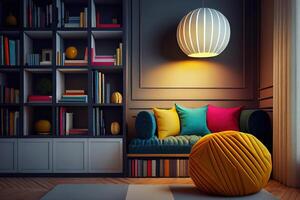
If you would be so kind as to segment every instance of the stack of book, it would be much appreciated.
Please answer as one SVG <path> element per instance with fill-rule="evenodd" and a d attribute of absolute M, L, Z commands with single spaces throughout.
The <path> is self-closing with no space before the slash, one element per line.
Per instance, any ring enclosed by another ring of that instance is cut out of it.
<path fill-rule="evenodd" d="M 40 95 L 29 95 L 28 98 L 28 102 L 31 103 L 51 103 L 52 99 L 52 96 Z"/>
<path fill-rule="evenodd" d="M 84 90 L 66 90 L 65 93 L 64 93 L 59 101 L 60 102 L 64 102 L 62 103 L 69 102 L 76 102 L 87 103 L 88 101 L 88 96 L 86 95 Z"/>
<path fill-rule="evenodd" d="M 106 134 L 105 123 L 104 118 L 104 114 L 103 110 L 102 110 L 99 108 L 94 108 L 93 110 L 94 130 L 94 136 L 105 136 Z"/>
<path fill-rule="evenodd" d="M 40 55 L 38 54 L 27 54 L 26 59 L 27 62 L 26 63 L 27 65 L 32 66 L 36 66 L 40 64 Z"/>
<path fill-rule="evenodd" d="M 100 11 L 97 11 L 96 16 L 96 28 L 108 28 L 106 29 L 113 28 L 120 28 L 121 26 L 121 24 L 117 23 L 103 23 Z"/>
<path fill-rule="evenodd" d="M 110 103 L 111 91 L 111 86 L 109 82 L 105 81 L 105 74 L 104 74 L 101 72 L 96 71 L 94 72 L 93 73 L 95 78 L 95 82 L 94 89 L 95 93 L 94 97 L 95 103 Z"/>
<path fill-rule="evenodd" d="M 20 65 L 20 40 L 12 40 L 8 39 L 8 37 L 1 35 L 0 36 L 0 64 L 3 65 L 9 65 L 11 66 Z"/>
<path fill-rule="evenodd" d="M 11 110 L 1 108 L 0 111 L 0 136 L 17 136 L 19 132 L 19 122 L 20 124 L 19 116 L 19 112 L 17 111 L 9 111 Z"/>
<path fill-rule="evenodd" d="M 5 87 L 4 85 L 0 85 L 0 103 L 19 103 L 20 97 L 19 99 L 20 93 L 18 89 L 17 89 Z"/>
<path fill-rule="evenodd" d="M 188 177 L 188 159 L 159 159 L 155 160 L 137 159 L 132 159 L 128 161 L 129 176 L 132 177 Z"/>
<path fill-rule="evenodd" d="M 25 27 L 36 28 L 41 28 L 50 27 L 53 21 L 53 8 L 52 4 L 49 4 L 41 7 L 41 6 L 36 5 L 36 3 L 32 0 L 24 0 L 24 8 L 26 9 L 24 15 L 25 13 L 25 18 L 24 22 Z"/>
<path fill-rule="evenodd" d="M 85 48 L 84 59 L 82 60 L 66 60 L 65 57 L 65 53 L 63 53 L 63 60 L 64 66 L 86 66 L 88 63 L 88 52 L 87 48 Z"/>
<path fill-rule="evenodd" d="M 79 14 L 79 16 L 70 16 L 70 14 L 69 10 L 65 10 L 65 4 L 63 0 L 61 3 L 61 9 L 59 14 L 58 17 L 62 27 L 71 28 L 86 28 L 88 25 L 88 18 L 87 7 L 84 8 Z"/>
<path fill-rule="evenodd" d="M 94 66 L 118 66 L 122 65 L 122 52 L 123 46 L 121 42 L 116 50 L 116 54 L 114 55 L 96 55 L 95 48 L 91 48 L 91 65 Z"/>
<path fill-rule="evenodd" d="M 73 124 L 74 118 L 74 113 L 68 112 L 67 113 L 66 108 L 62 107 L 61 106 L 59 113 L 59 134 L 60 136 L 77 135 L 84 135 L 88 134 L 88 129 L 84 129 L 76 128 L 73 127 L 74 123 Z"/>

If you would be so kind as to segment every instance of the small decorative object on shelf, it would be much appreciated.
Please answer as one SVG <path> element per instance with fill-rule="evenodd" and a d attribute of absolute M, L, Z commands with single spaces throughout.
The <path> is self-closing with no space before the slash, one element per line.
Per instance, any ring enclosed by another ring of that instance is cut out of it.
<path fill-rule="evenodd" d="M 73 46 L 71 46 L 67 48 L 66 51 L 66 55 L 67 59 L 75 59 L 77 57 L 78 53 L 77 48 Z"/>
<path fill-rule="evenodd" d="M 111 134 L 114 135 L 118 135 L 120 132 L 120 124 L 117 122 L 112 122 L 111 125 Z"/>
<path fill-rule="evenodd" d="M 42 62 L 41 60 L 40 65 L 51 65 L 52 63 L 52 50 L 50 49 L 42 49 Z"/>
<path fill-rule="evenodd" d="M 12 26 L 17 26 L 17 20 L 16 15 L 15 17 L 12 13 L 8 13 L 10 14 L 6 17 L 6 25 L 9 26 L 14 27 Z"/>
<path fill-rule="evenodd" d="M 50 134 L 51 126 L 51 122 L 50 124 L 49 120 L 38 120 L 35 124 L 35 130 L 38 134 L 42 135 L 46 135 Z"/>
<path fill-rule="evenodd" d="M 120 92 L 114 92 L 111 97 L 111 102 L 117 104 L 121 104 L 122 102 L 122 96 Z"/>

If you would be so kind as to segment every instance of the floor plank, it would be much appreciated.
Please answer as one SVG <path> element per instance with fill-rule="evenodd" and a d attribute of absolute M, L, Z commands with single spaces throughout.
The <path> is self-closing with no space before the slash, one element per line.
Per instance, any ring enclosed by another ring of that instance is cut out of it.
<path fill-rule="evenodd" d="M 43 178 L 38 177 L 38 178 L 31 177 L 25 178 L 8 178 L 0 177 L 0 200 L 38 200 L 50 190 L 54 187 L 59 184 L 192 184 L 192 180 L 189 178 L 55 178 L 51 177 Z M 283 185 L 278 182 L 271 180 L 265 188 L 265 189 L 281 199 L 286 200 L 300 200 L 300 189 L 290 188 Z"/>

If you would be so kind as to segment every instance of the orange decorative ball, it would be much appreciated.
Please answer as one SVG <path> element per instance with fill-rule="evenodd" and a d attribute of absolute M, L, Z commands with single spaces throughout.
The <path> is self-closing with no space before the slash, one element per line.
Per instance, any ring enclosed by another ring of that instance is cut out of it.
<path fill-rule="evenodd" d="M 71 46 L 67 48 L 66 51 L 66 57 L 69 59 L 75 59 L 77 56 L 78 52 L 76 47 L 72 46 Z"/>
<path fill-rule="evenodd" d="M 37 133 L 42 134 L 49 134 L 51 129 L 51 123 L 47 120 L 38 120 L 35 124 L 35 129 Z"/>
<path fill-rule="evenodd" d="M 11 26 L 17 26 L 17 19 L 14 15 L 10 13 L 6 18 L 6 25 Z"/>
<path fill-rule="evenodd" d="M 120 124 L 117 122 L 112 122 L 111 125 L 111 131 L 112 135 L 118 135 L 120 132 Z"/>

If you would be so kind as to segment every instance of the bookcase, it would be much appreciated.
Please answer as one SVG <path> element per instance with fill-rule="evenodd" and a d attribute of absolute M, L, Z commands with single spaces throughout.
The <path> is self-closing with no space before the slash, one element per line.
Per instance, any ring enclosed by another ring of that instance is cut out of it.
<path fill-rule="evenodd" d="M 0 148 L 0 164 L 0 173 L 100 173 L 125 175 L 126 135 L 126 58 L 126 0 L 5 0 L 0 2 Z M 66 53 L 69 46 L 76 49 L 75 58 L 70 58 Z M 112 95 L 118 96 L 117 101 L 113 99 Z M 116 128 L 112 129 L 113 122 Z"/>

